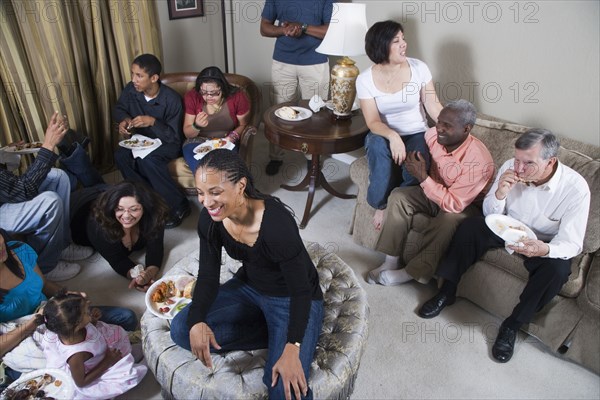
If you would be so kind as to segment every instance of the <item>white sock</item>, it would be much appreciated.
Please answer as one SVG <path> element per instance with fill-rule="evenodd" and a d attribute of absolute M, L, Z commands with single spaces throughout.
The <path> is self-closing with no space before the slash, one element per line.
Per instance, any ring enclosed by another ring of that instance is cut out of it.
<path fill-rule="evenodd" d="M 400 269 L 396 270 L 388 270 L 382 271 L 379 275 L 379 283 L 386 286 L 399 285 L 413 280 L 412 276 L 409 275 L 406 271 L 406 269 Z"/>
<path fill-rule="evenodd" d="M 384 261 L 379 267 L 372 270 L 368 273 L 368 282 L 372 284 L 379 281 L 379 276 L 382 271 L 391 270 L 395 270 L 399 268 L 399 256 L 391 256 L 387 255 Z"/>

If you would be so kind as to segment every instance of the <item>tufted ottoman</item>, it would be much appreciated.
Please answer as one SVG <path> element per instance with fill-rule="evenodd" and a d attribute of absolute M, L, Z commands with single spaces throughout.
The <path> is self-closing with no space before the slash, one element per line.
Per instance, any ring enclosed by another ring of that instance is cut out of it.
<path fill-rule="evenodd" d="M 353 389 L 361 357 L 367 341 L 369 309 L 365 292 L 359 284 L 351 268 L 335 254 L 326 252 L 324 248 L 316 243 L 305 242 L 308 252 L 317 268 L 324 297 L 324 321 L 311 370 L 310 385 L 313 390 L 315 399 L 348 399 Z M 157 317 L 147 311 L 141 319 L 144 352 L 149 367 L 162 387 L 162 394 L 165 399 L 267 399 L 267 390 L 262 381 L 263 370 L 268 350 L 234 351 L 220 355 L 213 354 L 214 370 L 209 370 L 188 351 L 177 346 L 171 341 L 169 321 Z M 165 275 L 197 274 L 198 265 L 198 250 L 175 264 Z M 221 283 L 230 278 L 240 265 L 237 261 L 232 260 L 223 253 L 224 264 L 221 276 Z"/>

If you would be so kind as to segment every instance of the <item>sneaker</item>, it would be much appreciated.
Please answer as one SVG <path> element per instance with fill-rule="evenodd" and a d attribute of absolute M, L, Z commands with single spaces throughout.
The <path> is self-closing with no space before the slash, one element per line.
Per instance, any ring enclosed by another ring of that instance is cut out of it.
<path fill-rule="evenodd" d="M 283 160 L 270 160 L 266 167 L 266 174 L 270 176 L 276 175 L 283 164 Z"/>
<path fill-rule="evenodd" d="M 78 261 L 86 259 L 90 257 L 94 252 L 94 248 L 86 246 L 81 246 L 74 243 L 71 243 L 68 247 L 63 250 L 61 254 L 60 259 L 66 261 Z"/>
<path fill-rule="evenodd" d="M 68 280 L 76 276 L 80 272 L 81 268 L 79 264 L 64 262 L 66 261 L 59 261 L 57 265 L 54 269 L 44 275 L 48 280 L 57 282 L 62 281 Z"/>

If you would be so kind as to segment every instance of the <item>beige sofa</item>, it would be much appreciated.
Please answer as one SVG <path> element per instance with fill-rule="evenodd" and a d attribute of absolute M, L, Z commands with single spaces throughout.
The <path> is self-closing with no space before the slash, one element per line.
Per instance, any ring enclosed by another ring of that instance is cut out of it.
<path fill-rule="evenodd" d="M 539 313 L 531 323 L 522 329 L 547 345 L 552 351 L 600 373 L 600 170 L 600 148 L 562 137 L 559 160 L 581 174 L 589 184 L 591 192 L 591 204 L 584 244 L 583 253 L 572 261 L 572 274 L 558 296 Z M 510 255 L 502 249 L 488 251 L 464 276 L 459 286 L 458 295 L 468 299 L 500 318 L 505 318 L 510 314 L 527 280 L 527 272 L 515 255 Z M 366 158 L 362 157 L 351 164 L 350 173 L 352 181 L 358 185 L 358 195 L 350 230 L 356 244 L 373 249 L 377 241 L 379 232 L 373 229 L 371 222 L 375 210 L 367 204 L 368 166 Z M 481 114 L 472 133 L 486 144 L 491 153 L 497 168 L 506 160 L 513 156 L 514 140 L 528 128 Z M 404 264 L 411 258 L 422 237 L 420 233 L 429 219 L 425 214 L 415 215 L 412 228 L 407 237 L 405 249 L 401 252 Z"/>

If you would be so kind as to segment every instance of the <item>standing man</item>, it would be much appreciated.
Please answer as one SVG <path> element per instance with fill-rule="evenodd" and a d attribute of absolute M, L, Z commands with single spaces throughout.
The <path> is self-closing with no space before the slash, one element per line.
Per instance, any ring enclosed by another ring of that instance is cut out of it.
<path fill-rule="evenodd" d="M 68 262 L 86 259 L 94 253 L 93 249 L 71 243 L 69 210 L 71 187 L 67 174 L 61 169 L 53 168 L 58 158 L 54 151 L 69 129 L 67 120 L 55 112 L 49 121 L 43 144 L 33 162 L 24 174 L 18 176 L 0 166 L 0 227 L 11 235 L 25 235 L 25 241 L 38 253 L 38 264 L 45 277 L 52 281 L 62 281 L 70 279 L 78 274 L 81 268 L 79 264 Z"/>
<path fill-rule="evenodd" d="M 431 156 L 430 175 L 427 171 L 425 158 L 418 153 L 410 152 L 407 156 L 405 163 L 409 173 L 419 181 L 419 186 L 400 187 L 393 190 L 389 197 L 385 220 L 376 249 L 386 254 L 386 260 L 380 267 L 369 272 L 368 282 L 386 285 L 397 285 L 414 279 L 425 284 L 433 277 L 435 270 L 457 227 L 466 216 L 482 214 L 480 208 L 471 203 L 478 199 L 479 206 L 493 178 L 494 166 L 492 157 L 485 145 L 481 141 L 470 134 L 476 120 L 476 111 L 474 106 L 466 100 L 459 100 L 448 103 L 440 112 L 436 126 L 427 130 L 424 137 Z M 407 243 L 406 238 L 412 226 L 413 215 L 423 213 L 431 217 L 419 243 Z M 399 255 L 408 252 L 414 255 L 403 269 L 399 269 Z"/>
<path fill-rule="evenodd" d="M 262 36 L 276 38 L 273 57 L 271 74 L 275 104 L 295 100 L 299 85 L 301 98 L 306 100 L 317 94 L 324 100 L 328 98 L 329 80 L 329 65 L 327 56 L 316 52 L 315 49 L 319 46 L 327 31 L 332 14 L 333 0 L 266 0 L 261 18 L 260 32 Z M 267 175 L 276 175 L 283 163 L 283 150 L 270 142 L 269 147 L 269 154 L 270 160 L 266 168 Z"/>
<path fill-rule="evenodd" d="M 517 245 L 507 245 L 509 249 L 521 255 L 523 264 L 529 274 L 529 278 L 511 315 L 503 321 L 492 349 L 492 355 L 498 362 L 508 362 L 512 356 L 517 332 L 522 325 L 530 322 L 535 313 L 539 311 L 558 294 L 571 272 L 571 259 L 582 251 L 590 204 L 590 189 L 584 178 L 572 169 L 560 163 L 557 157 L 559 142 L 552 132 L 544 129 L 530 129 L 519 137 L 515 143 L 514 158 L 505 162 L 499 171 L 495 182 L 484 200 L 483 209 L 484 215 L 503 214 L 515 218 L 531 228 L 539 239 L 525 239 Z M 464 220 L 454 235 L 445 257 L 437 269 L 437 275 L 445 280 L 438 294 L 423 304 L 418 313 L 423 318 L 432 318 L 438 315 L 445 306 L 454 304 L 457 286 L 463 273 L 489 249 L 505 247 L 505 242 L 488 228 L 483 217 L 472 217 Z"/>
<path fill-rule="evenodd" d="M 143 158 L 134 158 L 130 150 L 120 147 L 115 151 L 115 162 L 125 179 L 144 182 L 157 191 L 171 207 L 170 216 L 165 227 L 169 229 L 178 226 L 191 211 L 188 199 L 171 176 L 168 169 L 168 163 L 181 155 L 183 110 L 182 98 L 177 92 L 160 82 L 161 63 L 153 54 L 143 54 L 134 59 L 131 68 L 132 81 L 124 88 L 114 109 L 113 118 L 119 125 L 119 134 L 125 138 L 129 138 L 133 132 L 155 139 L 160 139 L 162 144 Z"/>

